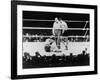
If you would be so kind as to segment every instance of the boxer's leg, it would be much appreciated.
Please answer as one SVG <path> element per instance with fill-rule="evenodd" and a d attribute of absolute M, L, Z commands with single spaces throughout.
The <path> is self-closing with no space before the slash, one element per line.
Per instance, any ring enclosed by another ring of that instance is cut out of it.
<path fill-rule="evenodd" d="M 58 49 L 60 49 L 60 41 L 61 43 L 60 39 L 61 31 L 59 28 L 58 33 L 57 45 Z"/>
<path fill-rule="evenodd" d="M 66 40 L 66 44 L 65 45 L 67 51 L 68 49 L 68 37 Z"/>
<path fill-rule="evenodd" d="M 57 30 L 54 31 L 55 35 L 55 40 L 57 46 L 58 34 Z"/>
<path fill-rule="evenodd" d="M 68 50 L 68 38 L 66 37 L 67 38 L 62 41 L 64 45 L 65 45 L 65 49 Z M 65 33 L 60 34 L 63 35 Z M 62 40 L 62 38 L 60 39 Z"/>

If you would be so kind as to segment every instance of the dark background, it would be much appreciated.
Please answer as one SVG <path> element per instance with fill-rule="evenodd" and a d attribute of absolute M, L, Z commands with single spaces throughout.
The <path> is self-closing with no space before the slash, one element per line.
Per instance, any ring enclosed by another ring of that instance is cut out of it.
<path fill-rule="evenodd" d="M 85 21 L 89 21 L 89 14 L 85 14 L 73 13 L 65 13 L 51 12 L 46 12 L 32 11 L 23 11 L 23 19 L 33 19 L 46 20 L 54 20 L 55 17 L 62 18 L 62 20 L 72 20 Z M 39 27 L 43 28 L 41 27 L 46 28 L 52 28 L 53 26 L 54 21 L 25 21 L 23 20 L 23 27 Z M 32 34 L 36 35 L 35 34 L 41 35 L 39 34 L 43 35 L 41 34 L 46 35 L 52 35 L 52 31 L 50 30 L 46 30 L 32 29 L 25 29 L 23 30 L 23 34 L 24 34 L 28 33 L 32 35 Z M 86 30 L 67 30 L 64 34 L 64 36 L 73 35 L 82 35 L 83 36 L 85 34 Z M 67 22 L 68 28 L 84 28 L 84 25 L 87 23 L 83 22 Z M 86 27 L 87 28 L 89 28 L 89 22 Z M 89 31 L 88 30 L 87 35 L 89 35 Z M 43 34 L 44 33 L 46 34 Z"/>

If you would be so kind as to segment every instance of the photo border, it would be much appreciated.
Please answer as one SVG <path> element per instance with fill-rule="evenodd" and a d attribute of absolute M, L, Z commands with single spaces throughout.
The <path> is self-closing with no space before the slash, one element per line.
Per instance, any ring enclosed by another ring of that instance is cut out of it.
<path fill-rule="evenodd" d="M 18 79 L 31 78 L 35 78 L 50 77 L 54 77 L 63 76 L 67 76 L 82 75 L 97 74 L 97 6 L 95 5 L 88 5 L 72 4 L 56 3 L 39 2 L 30 1 L 11 1 L 11 78 L 14 79 Z M 33 74 L 29 75 L 17 75 L 17 5 L 31 5 L 42 6 L 57 7 L 63 7 L 67 8 L 65 7 L 73 8 L 77 8 L 90 9 L 94 9 L 94 13 L 95 11 L 94 16 L 94 46 L 95 44 L 94 49 L 94 54 L 95 52 L 94 56 L 94 60 L 95 58 L 94 63 L 94 69 L 95 67 L 94 71 L 89 71 L 77 72 L 57 73 L 44 74 L 40 74 L 32 75 Z"/>

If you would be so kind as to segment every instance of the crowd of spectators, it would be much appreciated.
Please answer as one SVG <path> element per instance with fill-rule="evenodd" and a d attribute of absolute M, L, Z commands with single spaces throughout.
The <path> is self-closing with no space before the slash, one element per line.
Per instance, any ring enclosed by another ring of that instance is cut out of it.
<path fill-rule="evenodd" d="M 51 67 L 56 67 L 71 66 L 82 66 L 89 65 L 89 53 L 86 52 L 86 50 L 83 50 L 81 54 L 76 55 L 72 55 L 74 54 L 72 53 L 71 52 L 69 56 L 64 55 L 64 54 L 60 56 L 58 56 L 54 54 L 51 56 L 45 56 L 47 55 L 41 56 L 39 52 L 37 52 L 36 51 L 35 56 L 30 56 L 29 53 L 25 52 L 23 58 L 23 68 L 36 68 Z"/>

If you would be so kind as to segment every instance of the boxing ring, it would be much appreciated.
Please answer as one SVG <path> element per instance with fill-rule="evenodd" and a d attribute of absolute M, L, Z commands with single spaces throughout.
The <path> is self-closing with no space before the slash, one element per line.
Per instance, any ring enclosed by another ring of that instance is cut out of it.
<path fill-rule="evenodd" d="M 29 53 L 31 57 L 32 56 L 35 56 L 35 53 L 38 52 L 39 52 L 41 56 L 45 56 L 43 55 L 48 56 L 52 56 L 54 53 L 56 56 L 65 55 L 70 55 L 70 53 L 73 53 L 73 55 L 77 55 L 82 53 L 83 50 L 87 49 L 87 52 L 89 55 L 90 51 L 90 41 L 85 40 L 85 41 L 80 42 L 76 41 L 78 42 L 75 41 L 71 42 L 73 41 L 68 41 L 68 45 L 67 46 L 68 46 L 68 50 L 66 50 L 64 46 L 65 46 L 61 41 L 61 45 L 60 43 L 61 47 L 61 52 L 53 52 L 55 51 L 51 52 L 46 52 L 44 48 L 45 46 L 45 42 L 41 42 L 37 41 L 37 42 L 32 41 L 34 42 L 29 42 L 27 41 L 23 42 L 23 56 L 25 52 Z M 89 34 L 87 37 L 87 32 L 91 29 L 87 28 L 86 27 L 88 22 L 89 24 L 89 21 L 79 21 L 69 20 L 65 20 L 63 21 L 70 22 L 80 22 L 85 23 L 84 27 L 82 28 L 69 28 L 66 30 L 83 30 L 81 31 L 85 30 L 85 34 L 82 36 L 76 35 L 78 36 L 60 36 L 63 38 L 75 38 L 76 39 L 81 38 L 85 39 L 83 38 L 88 39 L 89 38 Z M 52 35 L 51 36 L 37 35 L 38 36 L 27 35 L 23 35 L 23 38 L 29 38 L 40 37 L 44 38 L 45 37 L 47 38 L 56 37 Z M 52 30 L 52 28 L 48 28 L 38 27 L 24 27 L 21 29 L 25 30 L 23 29 L 32 29 L 30 30 L 35 29 L 48 30 Z M 23 19 L 23 21 L 55 21 L 53 20 L 44 20 L 30 19 Z"/>

